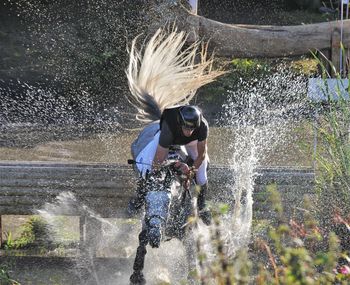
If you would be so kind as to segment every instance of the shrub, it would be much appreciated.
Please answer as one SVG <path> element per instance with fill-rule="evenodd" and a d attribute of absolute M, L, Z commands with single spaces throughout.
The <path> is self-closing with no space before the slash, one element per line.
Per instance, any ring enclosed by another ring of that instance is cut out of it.
<path fill-rule="evenodd" d="M 0 284 L 3 285 L 19 285 L 21 284 L 11 278 L 8 272 L 8 270 L 6 266 L 1 265 L 0 268 Z"/>
<path fill-rule="evenodd" d="M 283 214 L 283 210 L 279 194 L 277 190 L 277 185 L 270 185 L 267 190 L 270 194 L 270 200 L 273 208 L 277 214 L 277 219 L 269 227 L 268 236 L 255 240 L 253 250 L 249 253 L 245 250 L 239 250 L 234 258 L 229 258 L 225 253 L 223 246 L 223 238 L 220 232 L 220 214 L 214 212 L 214 223 L 211 233 L 212 246 L 215 250 L 216 258 L 212 261 L 206 264 L 204 253 L 200 253 L 200 260 L 202 267 L 202 274 L 198 277 L 202 284 L 211 284 L 208 280 L 214 280 L 214 284 L 256 284 L 260 285 L 273 284 L 289 285 L 302 284 L 314 285 L 319 284 L 325 285 L 329 284 L 347 284 L 350 279 L 350 268 L 347 256 L 340 252 L 339 240 L 335 234 L 331 233 L 325 236 L 325 230 L 320 228 L 309 208 L 310 206 L 306 199 L 305 204 L 305 212 L 303 220 L 299 221 L 295 220 L 287 221 Z"/>
<path fill-rule="evenodd" d="M 350 148 L 349 131 L 350 121 L 349 88 L 346 90 L 339 74 L 337 73 L 335 95 L 327 80 L 327 74 L 324 65 L 320 64 L 322 68 L 324 87 L 322 91 L 326 100 L 323 104 L 319 118 L 317 129 L 319 142 L 316 156 L 317 166 L 319 173 L 317 182 L 318 198 L 318 214 L 321 226 L 329 231 L 334 231 L 338 236 L 340 240 L 342 249 L 350 249 L 348 238 L 349 233 L 344 223 L 339 223 L 337 217 L 349 218 L 350 208 Z M 335 70 L 334 66 L 330 63 L 332 69 Z"/>
<path fill-rule="evenodd" d="M 34 216 L 29 219 L 29 221 L 22 226 L 21 230 L 21 234 L 19 238 L 14 240 L 11 233 L 8 233 L 7 238 L 5 245 L 5 249 L 14 249 L 29 248 L 37 245 L 41 245 L 45 244 L 46 245 L 51 243 L 50 230 L 48 224 L 41 218 L 37 216 Z"/>

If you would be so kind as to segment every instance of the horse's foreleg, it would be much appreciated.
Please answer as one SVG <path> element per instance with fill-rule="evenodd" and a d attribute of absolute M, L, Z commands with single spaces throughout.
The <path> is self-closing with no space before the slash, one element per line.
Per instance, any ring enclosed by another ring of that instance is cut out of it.
<path fill-rule="evenodd" d="M 134 265 L 133 267 L 134 271 L 142 271 L 144 267 L 144 264 L 145 256 L 147 252 L 146 247 L 148 243 L 148 239 L 147 232 L 144 228 L 139 235 L 139 246 L 138 246 L 136 255 Z"/>
<path fill-rule="evenodd" d="M 197 253 L 195 244 L 196 244 L 195 238 L 194 236 L 193 229 L 187 229 L 185 235 L 183 239 L 183 242 L 185 250 L 188 267 L 188 280 L 189 284 L 197 284 L 197 277 L 198 273 L 197 262 Z"/>
<path fill-rule="evenodd" d="M 145 284 L 146 282 L 144 277 L 142 271 L 144 267 L 145 256 L 147 252 L 146 247 L 148 243 L 148 238 L 147 231 L 146 229 L 142 229 L 141 233 L 139 235 L 139 245 L 137 249 L 136 255 L 133 267 L 134 272 L 133 273 L 130 278 L 131 284 Z"/>

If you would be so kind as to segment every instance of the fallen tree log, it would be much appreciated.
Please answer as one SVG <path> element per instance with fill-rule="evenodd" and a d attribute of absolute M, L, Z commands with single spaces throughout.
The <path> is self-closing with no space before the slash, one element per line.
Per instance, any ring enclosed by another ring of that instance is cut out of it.
<path fill-rule="evenodd" d="M 240 58 L 241 57 L 274 57 L 293 56 L 309 54 L 313 50 L 322 50 L 331 49 L 332 43 L 332 33 L 337 30 L 340 31 L 341 25 L 341 21 L 326 22 L 314 24 L 291 26 L 269 26 L 224 24 L 204 17 L 192 14 L 187 12 L 187 20 L 188 29 L 196 31 L 199 37 L 210 41 L 210 47 L 215 49 L 215 53 L 219 56 Z M 350 20 L 343 21 L 343 44 L 346 48 L 350 46 Z"/>

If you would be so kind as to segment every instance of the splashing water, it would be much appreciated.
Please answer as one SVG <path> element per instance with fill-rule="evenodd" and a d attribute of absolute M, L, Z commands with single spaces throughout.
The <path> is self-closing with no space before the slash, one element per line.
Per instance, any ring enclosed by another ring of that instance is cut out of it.
<path fill-rule="evenodd" d="M 48 203 L 41 209 L 36 212 L 48 223 L 52 236 L 52 240 L 60 241 L 59 234 L 54 230 L 60 228 L 56 217 L 64 214 L 75 213 L 85 217 L 97 227 L 89 228 L 90 236 L 95 237 L 94 242 L 85 244 L 81 255 L 76 254 L 73 258 L 75 265 L 73 272 L 80 280 L 80 284 L 108 285 L 117 284 L 128 284 L 129 277 L 132 272 L 132 262 L 137 248 L 138 242 L 137 238 L 141 228 L 138 220 L 134 220 L 126 221 L 122 219 L 115 220 L 103 218 L 94 212 L 75 197 L 73 193 L 69 192 L 65 192 L 57 196 L 56 201 L 52 203 Z M 184 250 L 180 241 L 174 239 L 168 242 L 161 244 L 160 248 L 156 249 L 148 248 L 147 260 L 144 271 L 150 284 L 158 284 L 162 283 L 181 284 L 185 279 L 187 267 L 184 263 L 186 259 Z M 100 260 L 104 257 L 108 257 L 108 259 Z"/>
<path fill-rule="evenodd" d="M 105 127 L 108 121 L 113 124 L 120 119 L 114 117 L 122 111 L 112 109 L 108 111 L 109 117 L 105 117 L 105 113 L 92 113 L 96 108 L 95 99 L 105 108 L 104 99 L 114 98 L 111 103 L 120 103 L 123 91 L 128 93 L 124 75 L 126 41 L 132 39 L 141 29 L 140 23 L 146 20 L 136 15 L 120 13 L 128 1 L 88 1 L 86 5 L 68 1 L 57 1 L 51 6 L 45 6 L 44 2 L 32 0 L 11 1 L 23 5 L 20 13 L 24 19 L 32 23 L 28 28 L 34 40 L 28 48 L 29 52 L 42 60 L 47 76 L 54 77 L 54 82 L 64 85 L 65 96 L 18 81 L 13 89 L 26 84 L 25 97 L 19 100 L 11 95 L 0 103 L 4 116 L 0 116 L 0 124 L 17 123 L 39 116 L 45 124 L 53 122 L 63 124 L 80 122 L 83 127 L 91 122 L 100 122 Z M 289 124 L 297 119 L 304 109 L 302 100 L 298 100 L 305 92 L 305 81 L 283 70 L 263 80 L 247 83 L 242 80 L 239 91 L 228 91 L 230 98 L 225 108 L 224 118 L 228 127 L 232 129 L 232 141 L 226 146 L 231 150 L 232 156 L 230 162 L 234 171 L 234 187 L 229 195 L 234 197 L 234 203 L 231 214 L 223 217 L 223 233 L 228 254 L 233 257 L 237 251 L 249 243 L 253 213 L 253 202 L 254 180 L 258 174 L 256 169 L 261 161 L 275 146 L 283 141 Z M 89 254 L 82 259 L 76 259 L 78 275 L 85 279 L 81 271 L 88 271 L 92 284 L 126 284 L 133 265 L 112 264 L 105 277 L 98 273 L 99 269 L 95 262 L 92 252 L 98 248 L 100 252 L 122 252 L 125 258 L 135 255 L 139 225 L 125 227 L 102 218 L 78 201 L 72 193 L 59 195 L 56 203 L 48 204 L 39 212 L 55 229 L 56 225 L 54 217 L 72 209 L 102 224 L 101 232 L 95 233 L 104 235 L 94 247 L 85 249 Z M 145 272 L 150 279 L 177 282 L 184 276 L 184 254 L 177 240 L 162 244 L 160 249 L 150 250 L 147 258 L 153 262 L 146 262 Z M 72 110 L 70 98 L 73 98 L 85 117 L 76 118 L 76 110 Z M 11 91 L 0 88 L 1 96 Z M 92 118 L 86 120 L 91 110 Z M 294 100 L 300 102 L 295 105 Z"/>
<path fill-rule="evenodd" d="M 92 0 L 82 3 L 73 1 L 60 0 L 53 2 L 30 0 L 7 0 L 5 4 L 13 15 L 15 24 L 21 26 L 22 31 L 21 44 L 24 46 L 20 64 L 13 62 L 4 70 L 9 74 L 0 80 L 0 94 L 2 99 L 0 117 L 0 123 L 11 124 L 26 121 L 45 124 L 57 123 L 62 124 L 99 124 L 103 121 L 120 122 L 122 112 L 125 120 L 130 118 L 125 95 L 129 91 L 124 71 L 127 64 L 127 46 L 135 36 L 144 32 L 148 21 L 145 17 L 143 12 L 148 6 L 141 2 L 120 0 L 116 1 Z M 113 110 L 122 105 L 121 110 Z M 14 68 L 18 73 L 11 72 Z"/>
<path fill-rule="evenodd" d="M 75 262 L 75 272 L 81 281 L 81 284 L 104 284 L 99 275 L 94 253 L 102 248 L 102 250 L 109 245 L 112 248 L 111 244 L 114 238 L 120 238 L 122 237 L 118 226 L 107 220 L 101 217 L 79 201 L 72 192 L 64 192 L 57 196 L 55 203 L 48 203 L 40 210 L 38 212 L 46 221 L 50 226 L 54 238 L 58 236 L 54 229 L 58 228 L 56 216 L 72 213 L 78 214 L 86 218 L 89 223 L 89 237 L 92 238 L 84 247 L 80 247 L 83 251 L 81 255 L 77 255 L 73 258 Z M 123 253 L 126 255 L 130 254 L 130 249 L 126 247 Z M 96 227 L 98 222 L 102 227 Z M 95 228 L 91 228 L 91 226 L 95 226 Z"/>
<path fill-rule="evenodd" d="M 33 146 L 36 142 L 75 138 L 88 129 L 97 126 L 99 131 L 115 132 L 129 111 L 124 105 L 125 92 L 129 92 L 124 72 L 127 62 L 126 47 L 134 37 L 144 31 L 150 19 L 145 19 L 143 10 L 149 11 L 149 7 L 141 1 L 119 1 L 90 0 L 83 3 L 61 0 L 50 2 L 31 0 L 7 0 L 8 5 L 12 6 L 28 35 L 23 42 L 26 48 L 23 57 L 29 61 L 28 65 L 34 70 L 34 74 L 20 73 L 19 80 L 12 78 L 0 80 L 1 109 L 0 124 L 11 134 L 15 128 L 24 129 L 23 136 L 8 134 L 0 138 L 0 143 L 13 146 Z M 132 269 L 132 264 L 113 264 L 103 274 L 93 256 L 94 250 L 103 256 L 115 253 L 127 258 L 136 253 L 139 225 L 124 226 L 102 218 L 85 206 L 70 192 L 58 196 L 56 202 L 47 204 L 39 213 L 54 229 L 58 227 L 55 217 L 67 213 L 78 213 L 103 225 L 96 229 L 96 236 L 104 236 L 90 247 L 84 248 L 85 254 L 84 258 L 76 259 L 76 271 L 83 284 L 126 284 Z M 179 283 L 183 275 L 178 273 L 185 271 L 183 253 L 177 241 L 170 241 L 157 250 L 150 250 L 148 258 L 153 261 L 146 264 L 145 272 L 155 282 L 170 279 Z M 73 130 L 56 136 L 55 132 L 57 125 L 65 127 L 58 131 L 67 131 L 67 127 L 73 126 Z M 48 134 L 33 136 L 33 129 L 41 131 L 45 129 Z M 31 132 L 30 140 L 22 140 Z M 52 232 L 53 238 L 58 238 L 59 234 Z M 89 277 L 89 283 L 85 281 L 85 272 Z M 153 9 L 154 15 L 163 11 Z M 103 141 L 105 137 L 101 135 L 99 139 Z M 37 82 L 39 77 L 41 84 Z"/>
<path fill-rule="evenodd" d="M 109 106 L 101 110 L 97 106 L 96 102 L 83 92 L 79 95 L 77 90 L 75 98 L 69 99 L 61 95 L 56 89 L 38 84 L 29 84 L 20 80 L 12 81 L 4 83 L 0 79 L 0 94 L 1 98 L 0 107 L 0 146 L 32 147 L 38 144 L 58 140 L 66 140 L 86 137 L 92 134 L 101 134 L 106 133 L 113 134 L 117 133 L 121 130 L 120 117 L 118 107 Z"/>
<path fill-rule="evenodd" d="M 234 256 L 238 250 L 248 245 L 250 241 L 251 229 L 253 214 L 253 195 L 255 180 L 258 174 L 257 168 L 262 160 L 280 144 L 285 140 L 290 124 L 299 121 L 307 109 L 305 92 L 306 88 L 306 83 L 305 79 L 281 68 L 279 71 L 264 79 L 248 83 L 243 81 L 236 92 L 229 91 L 229 100 L 224 106 L 224 113 L 222 118 L 232 130 L 232 140 L 227 147 L 231 149 L 232 156 L 230 161 L 234 174 L 234 185 L 230 194 L 235 198 L 232 212 L 224 217 L 223 224 L 223 234 L 229 256 Z"/>
<path fill-rule="evenodd" d="M 147 11 L 148 6 L 140 1 L 129 1 L 119 0 L 115 1 L 97 0 L 91 0 L 83 2 L 60 0 L 53 2 L 45 2 L 33 0 L 8 0 L 8 6 L 15 10 L 29 37 L 25 42 L 27 49 L 26 54 L 34 63 L 40 67 L 40 75 L 48 79 L 46 83 L 55 86 L 61 86 L 64 96 L 74 97 L 82 92 L 86 92 L 102 105 L 106 103 L 117 103 L 123 100 L 123 93 L 128 92 L 128 87 L 124 74 L 124 70 L 127 65 L 127 56 L 126 47 L 136 35 L 143 33 L 149 20 L 145 18 L 143 11 Z"/>

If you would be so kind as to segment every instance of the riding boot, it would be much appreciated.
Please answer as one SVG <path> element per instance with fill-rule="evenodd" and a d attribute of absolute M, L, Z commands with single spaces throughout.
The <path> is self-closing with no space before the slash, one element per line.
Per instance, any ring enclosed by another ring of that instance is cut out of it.
<path fill-rule="evenodd" d="M 207 183 L 203 185 L 202 184 L 198 197 L 197 204 L 199 215 L 199 216 L 206 225 L 210 225 L 211 223 L 211 213 L 207 207 L 206 203 L 206 199 L 208 188 L 208 183 Z"/>

